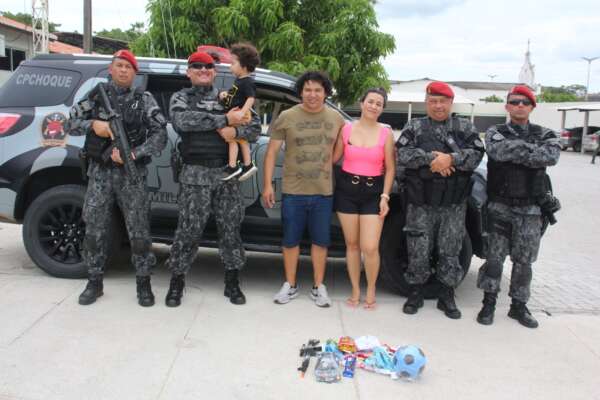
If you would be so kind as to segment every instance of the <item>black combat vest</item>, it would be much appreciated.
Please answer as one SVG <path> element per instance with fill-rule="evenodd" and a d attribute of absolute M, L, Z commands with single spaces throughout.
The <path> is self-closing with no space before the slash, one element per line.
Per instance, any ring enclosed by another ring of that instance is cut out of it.
<path fill-rule="evenodd" d="M 145 106 L 143 98 L 144 92 L 141 88 L 136 88 L 125 96 L 118 96 L 116 91 L 110 84 L 106 84 L 105 87 L 107 94 L 115 112 L 121 115 L 123 124 L 129 143 L 132 150 L 146 141 L 148 132 L 147 126 L 144 123 L 144 112 Z M 104 138 L 97 136 L 91 129 L 86 136 L 84 147 L 89 158 L 101 163 L 105 163 L 110 160 L 110 156 L 107 152 L 113 141 L 109 138 Z M 107 120 L 107 112 L 100 107 L 100 102 L 97 98 L 93 98 L 94 106 L 92 114 L 92 119 L 101 120 Z M 146 164 L 150 161 L 150 157 L 140 157 L 134 162 Z"/>
<path fill-rule="evenodd" d="M 181 138 L 178 149 L 185 164 L 213 166 L 215 167 L 227 165 L 228 160 L 228 145 L 215 129 L 207 131 L 178 132 Z M 223 115 L 225 111 L 224 107 L 218 103 L 216 95 L 214 101 L 202 102 L 202 98 L 196 94 L 197 89 L 191 88 L 183 89 L 188 99 L 187 103 L 192 111 L 208 112 L 215 115 Z"/>
<path fill-rule="evenodd" d="M 447 206 L 461 203 L 469 196 L 471 185 L 470 179 L 472 172 L 456 170 L 451 176 L 445 177 L 438 173 L 431 172 L 429 165 L 414 169 L 406 168 L 406 190 L 408 203 L 416 205 Z M 450 154 L 455 151 L 447 142 L 436 136 L 428 118 L 421 134 L 416 137 L 416 147 L 427 152 L 437 151 Z M 458 119 L 452 118 L 452 131 L 447 133 L 460 149 L 465 146 L 465 133 L 460 131 Z"/>
<path fill-rule="evenodd" d="M 498 162 L 489 157 L 487 167 L 487 190 L 490 200 L 524 206 L 527 205 L 537 204 L 537 198 L 545 194 L 547 190 L 546 183 L 546 168 L 531 168 L 524 165 L 508 162 Z M 506 124 L 500 124 L 496 126 L 499 133 L 503 135 L 507 140 L 522 139 L 529 143 L 534 143 L 541 140 L 542 132 L 542 127 L 538 125 L 529 124 L 528 131 L 521 136 L 517 136 L 510 130 Z"/>

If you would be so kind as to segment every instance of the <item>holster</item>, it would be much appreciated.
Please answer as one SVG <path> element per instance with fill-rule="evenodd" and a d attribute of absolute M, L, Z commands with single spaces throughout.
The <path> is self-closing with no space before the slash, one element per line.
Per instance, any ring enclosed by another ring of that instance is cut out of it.
<path fill-rule="evenodd" d="M 170 160 L 172 169 L 173 179 L 174 183 L 179 183 L 179 175 L 181 171 L 182 167 L 182 160 L 176 147 L 174 147 L 171 152 L 171 156 Z"/>
<path fill-rule="evenodd" d="M 89 164 L 88 156 L 87 155 L 87 151 L 83 148 L 82 147 L 79 151 L 79 158 L 80 162 L 81 174 L 83 180 L 85 183 L 88 179 L 87 172 Z"/>

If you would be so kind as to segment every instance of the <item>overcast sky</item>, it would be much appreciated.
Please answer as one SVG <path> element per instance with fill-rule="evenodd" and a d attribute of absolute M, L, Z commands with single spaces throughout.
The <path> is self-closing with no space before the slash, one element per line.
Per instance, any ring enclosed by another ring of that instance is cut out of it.
<path fill-rule="evenodd" d="M 600 0 L 495 0 L 380 0 L 376 8 L 381 30 L 394 35 L 397 50 L 383 61 L 391 80 L 407 80 L 427 77 L 444 80 L 490 81 L 489 75 L 496 75 L 494 82 L 516 82 L 523 61 L 528 39 L 531 39 L 531 57 L 536 71 L 536 83 L 555 86 L 586 83 L 587 63 L 580 58 L 600 56 Z M 93 31 L 116 28 L 127 29 L 132 22 L 147 21 L 145 10 L 146 0 L 95 0 L 93 4 Z M 50 21 L 62 24 L 61 30 L 82 30 L 83 0 L 49 0 Z M 30 11 L 31 0 L 2 0 L 1 10 L 16 12 Z M 590 92 L 600 92 L 600 59 L 592 63 Z"/>

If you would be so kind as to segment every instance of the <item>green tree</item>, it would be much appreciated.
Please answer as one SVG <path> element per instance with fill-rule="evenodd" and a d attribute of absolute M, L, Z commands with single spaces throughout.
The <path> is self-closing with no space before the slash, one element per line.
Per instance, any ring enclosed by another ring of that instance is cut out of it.
<path fill-rule="evenodd" d="M 32 15 L 25 13 L 18 13 L 14 14 L 10 12 L 6 11 L 0 11 L 3 16 L 25 24 L 31 26 L 32 22 Z M 61 26 L 61 24 L 53 23 L 48 21 L 48 26 L 49 32 L 57 32 L 58 30 L 57 28 Z"/>
<path fill-rule="evenodd" d="M 136 22 L 131 24 L 129 30 L 123 30 L 119 28 L 116 28 L 109 30 L 104 29 L 95 33 L 96 36 L 112 39 L 119 40 L 129 43 L 134 41 L 144 34 L 144 26 L 143 22 Z"/>
<path fill-rule="evenodd" d="M 147 7 L 151 16 L 148 32 L 133 43 L 132 47 L 137 54 L 155 56 L 184 58 L 200 44 L 210 44 L 225 47 L 239 41 L 248 41 L 256 45 L 260 52 L 264 67 L 297 76 L 306 69 L 327 70 L 336 88 L 335 99 L 345 104 L 353 103 L 365 89 L 372 86 L 389 87 L 388 78 L 380 59 L 394 51 L 395 45 L 392 35 L 379 32 L 372 0 L 180 0 L 149 0 Z"/>
<path fill-rule="evenodd" d="M 581 90 L 580 85 L 569 85 L 571 86 L 549 87 L 542 87 L 542 93 L 538 96 L 537 100 L 541 102 L 571 102 L 581 100 L 577 92 Z"/>
<path fill-rule="evenodd" d="M 494 94 L 495 95 L 488 96 L 484 98 L 481 98 L 480 101 L 498 103 L 503 103 L 504 101 L 505 100 L 500 97 L 499 97 Z"/>

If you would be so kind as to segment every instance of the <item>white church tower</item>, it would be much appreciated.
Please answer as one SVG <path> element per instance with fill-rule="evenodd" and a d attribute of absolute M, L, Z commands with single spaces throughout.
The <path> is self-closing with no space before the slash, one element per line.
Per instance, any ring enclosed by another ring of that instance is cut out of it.
<path fill-rule="evenodd" d="M 534 66 L 531 62 L 530 55 L 530 42 L 528 39 L 527 51 L 525 54 L 525 58 L 523 66 L 521 68 L 518 79 L 519 83 L 525 84 L 534 89 L 536 89 L 535 82 L 535 75 Z"/>

